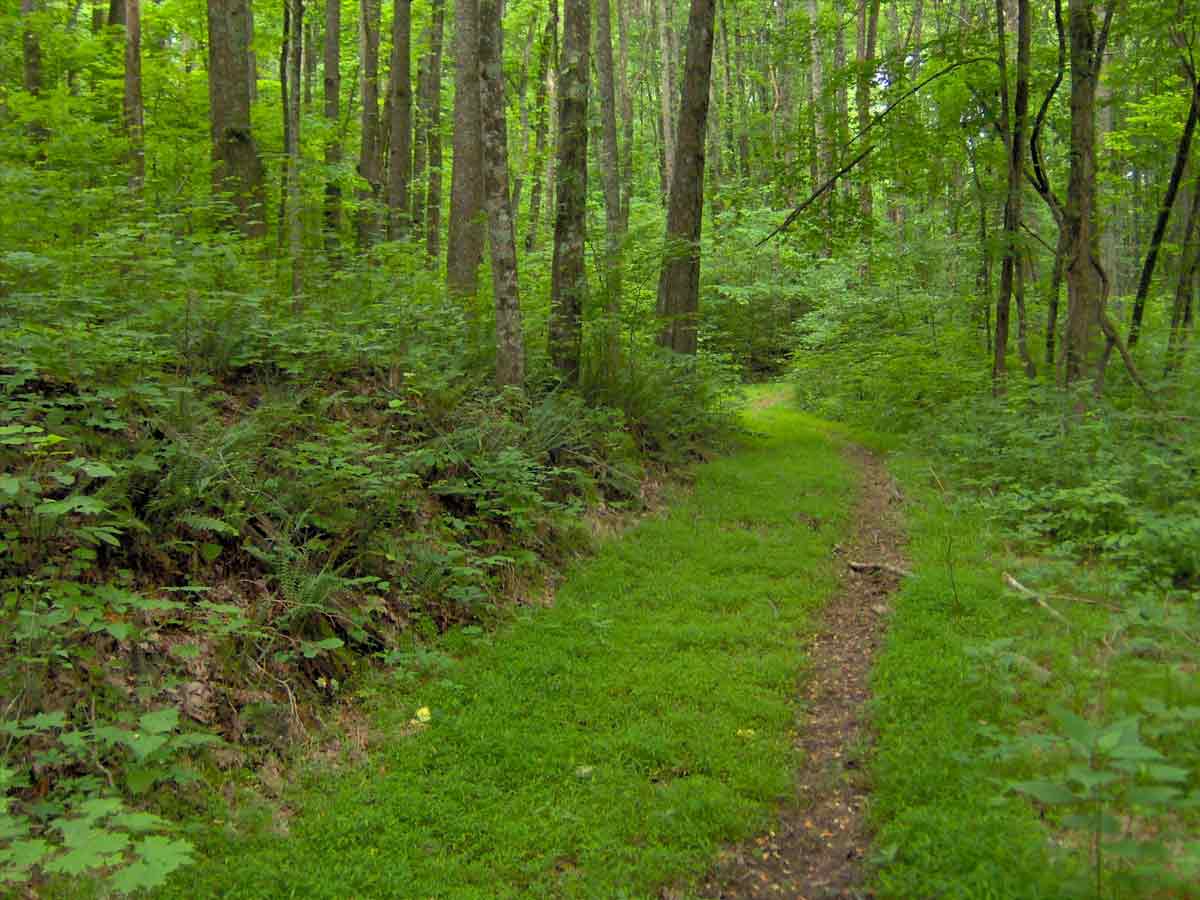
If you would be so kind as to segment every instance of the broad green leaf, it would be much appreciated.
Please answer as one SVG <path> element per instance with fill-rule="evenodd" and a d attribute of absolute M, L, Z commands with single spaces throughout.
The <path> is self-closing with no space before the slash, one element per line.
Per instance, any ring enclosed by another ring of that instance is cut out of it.
<path fill-rule="evenodd" d="M 187 841 L 156 835 L 139 840 L 132 850 L 138 859 L 114 874 L 108 882 L 115 891 L 127 893 L 162 885 L 170 874 L 178 869 L 191 863 L 193 859 L 193 846 Z"/>
<path fill-rule="evenodd" d="M 1165 786 L 1132 787 L 1128 792 L 1128 798 L 1131 802 L 1139 805 L 1160 807 L 1170 805 L 1172 801 L 1181 795 L 1182 791 L 1178 788 Z"/>
<path fill-rule="evenodd" d="M 1077 802 L 1080 798 L 1064 784 L 1047 781 L 1030 781 L 1026 782 L 1010 782 L 1010 788 L 1030 796 L 1042 803 L 1048 805 L 1065 804 Z"/>
<path fill-rule="evenodd" d="M 150 734 L 162 734 L 170 732 L 178 726 L 180 716 L 178 710 L 172 707 L 164 707 L 164 708 L 143 714 L 139 720 L 140 729 Z"/>
<path fill-rule="evenodd" d="M 17 478 L 10 476 L 0 477 L 0 494 L 4 494 L 10 497 L 14 497 L 20 492 L 21 482 Z"/>

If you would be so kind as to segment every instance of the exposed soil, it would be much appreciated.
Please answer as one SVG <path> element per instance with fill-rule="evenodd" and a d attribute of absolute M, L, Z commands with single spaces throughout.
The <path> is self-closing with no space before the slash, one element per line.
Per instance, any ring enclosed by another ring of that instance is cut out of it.
<path fill-rule="evenodd" d="M 866 822 L 869 784 L 865 768 L 872 738 L 866 712 L 872 661 L 886 628 L 891 596 L 905 567 L 903 534 L 898 521 L 900 494 L 879 459 L 862 448 L 852 447 L 846 451 L 863 473 L 861 494 L 853 512 L 853 536 L 848 545 L 833 549 L 845 567 L 841 588 L 824 609 L 806 651 L 809 667 L 800 684 L 797 745 L 804 757 L 796 776 L 796 802 L 786 804 L 774 829 L 743 844 L 727 849 L 700 888 L 702 898 L 784 897 L 817 900 L 873 897 L 863 885 L 870 840 Z M 849 562 L 877 564 L 888 568 L 851 570 Z"/>

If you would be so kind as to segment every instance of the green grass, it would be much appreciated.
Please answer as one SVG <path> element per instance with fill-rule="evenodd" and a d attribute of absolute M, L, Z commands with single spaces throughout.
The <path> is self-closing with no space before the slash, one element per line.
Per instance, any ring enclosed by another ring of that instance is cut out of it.
<path fill-rule="evenodd" d="M 706 870 L 721 843 L 746 836 L 770 821 L 774 804 L 791 791 L 796 682 L 803 663 L 796 639 L 836 584 L 829 549 L 841 538 L 855 489 L 855 475 L 839 455 L 839 440 L 828 426 L 779 405 L 747 413 L 754 434 L 736 454 L 698 468 L 693 489 L 657 517 L 604 544 L 596 557 L 573 567 L 550 609 L 523 610 L 500 633 L 448 641 L 442 649 L 463 648 L 435 677 L 402 683 L 376 702 L 375 716 L 386 738 L 364 766 L 310 777 L 283 798 L 295 812 L 287 838 L 238 820 L 202 842 L 205 858 L 173 883 L 178 895 L 238 897 L 649 897 L 664 883 L 688 883 Z M 429 727 L 403 737 L 408 721 L 422 705 L 433 713 Z"/>

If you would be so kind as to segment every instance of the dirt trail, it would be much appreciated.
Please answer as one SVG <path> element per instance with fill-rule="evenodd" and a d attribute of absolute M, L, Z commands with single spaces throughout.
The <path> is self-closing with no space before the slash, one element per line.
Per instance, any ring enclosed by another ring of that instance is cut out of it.
<path fill-rule="evenodd" d="M 773 830 L 744 844 L 727 849 L 702 886 L 700 896 L 711 898 L 789 897 L 816 900 L 871 897 L 862 885 L 871 840 L 865 823 L 868 804 L 866 762 L 872 740 L 865 706 L 870 697 L 869 678 L 873 657 L 882 640 L 890 610 L 890 597 L 899 584 L 897 575 L 888 570 L 854 571 L 848 564 L 853 561 L 904 569 L 903 534 L 898 521 L 900 494 L 878 457 L 854 446 L 846 451 L 863 472 L 861 493 L 853 513 L 853 532 L 848 546 L 834 548 L 845 568 L 841 589 L 825 607 L 806 653 L 810 665 L 800 686 L 797 746 L 804 755 L 796 780 L 796 802 L 787 804 Z"/>

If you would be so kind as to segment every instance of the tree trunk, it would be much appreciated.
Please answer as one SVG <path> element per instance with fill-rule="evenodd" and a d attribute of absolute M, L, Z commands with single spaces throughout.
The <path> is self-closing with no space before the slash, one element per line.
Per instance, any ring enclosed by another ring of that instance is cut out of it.
<path fill-rule="evenodd" d="M 484 242 L 483 212 L 484 200 L 479 59 L 479 0 L 459 0 L 455 4 L 455 47 L 456 63 L 451 201 L 447 255 L 447 282 L 449 293 L 465 305 L 468 319 L 473 322 L 475 299 L 478 287 L 478 269 L 481 262 Z"/>
<path fill-rule="evenodd" d="M 1185 228 L 1174 300 L 1168 346 L 1166 370 L 1168 374 L 1180 365 L 1185 347 L 1186 329 L 1191 324 L 1194 283 L 1200 268 L 1200 184 L 1192 189 L 1192 200 Z"/>
<path fill-rule="evenodd" d="M 633 97 L 630 89 L 628 71 L 629 53 L 626 5 L 629 0 L 615 0 L 618 41 L 616 87 L 621 114 L 623 142 L 619 168 L 621 180 L 621 235 L 628 230 L 634 185 L 633 169 L 634 117 Z"/>
<path fill-rule="evenodd" d="M 1049 370 L 1055 366 L 1056 346 L 1056 334 L 1058 323 L 1061 288 L 1065 269 L 1066 255 L 1069 251 L 1069 237 L 1065 229 L 1060 226 L 1051 278 L 1047 296 L 1047 310 L 1045 350 L 1045 364 Z"/>
<path fill-rule="evenodd" d="M 379 224 L 376 205 L 382 192 L 382 153 L 379 108 L 379 75 L 378 70 L 380 19 L 380 0 L 360 0 L 360 37 L 362 106 L 361 115 L 361 140 L 358 173 L 367 183 L 367 187 L 358 191 L 358 199 L 361 206 L 357 218 L 358 245 L 365 248 L 378 238 Z"/>
<path fill-rule="evenodd" d="M 1066 275 L 1068 290 L 1068 309 L 1062 361 L 1062 380 L 1068 385 L 1096 373 L 1101 356 L 1100 340 L 1105 298 L 1104 282 L 1106 277 L 1099 267 L 1095 214 L 1096 188 L 1095 133 L 1095 102 L 1098 74 L 1096 57 L 1097 35 L 1091 0 L 1069 0 L 1069 9 L 1071 149 L 1069 183 L 1064 223 L 1068 244 Z"/>
<path fill-rule="evenodd" d="M 127 22 L 127 15 L 126 6 L 124 0 L 109 0 L 108 23 L 109 26 L 125 26 Z"/>
<path fill-rule="evenodd" d="M 313 84 L 315 80 L 317 65 L 318 45 L 320 44 L 319 25 L 319 19 L 311 16 L 306 24 L 303 52 L 303 72 L 304 76 L 303 89 L 303 100 L 305 109 L 310 109 L 313 102 Z"/>
<path fill-rule="evenodd" d="M 491 252 L 496 335 L 495 379 L 498 386 L 519 385 L 524 381 L 524 355 L 513 217 L 509 194 L 508 148 L 504 91 L 503 50 L 503 15 L 502 0 L 479 0 L 480 30 L 478 59 L 481 76 L 480 93 L 481 98 L 484 177 Z"/>
<path fill-rule="evenodd" d="M 410 65 L 411 11 L 411 0 L 393 0 L 392 48 L 389 83 L 390 111 L 387 190 L 388 223 L 387 232 L 389 240 L 396 240 L 407 235 L 409 225 L 411 168 L 412 164 L 412 102 Z"/>
<path fill-rule="evenodd" d="M 595 0 L 597 19 L 595 33 L 597 56 L 596 60 L 601 108 L 601 169 L 604 193 L 606 228 L 606 265 L 604 291 L 604 340 L 606 372 L 610 378 L 616 374 L 619 356 L 619 318 L 622 283 L 621 249 L 622 233 L 622 220 L 616 113 L 616 100 L 611 33 L 610 0 Z"/>
<path fill-rule="evenodd" d="M 531 251 L 536 247 L 543 189 L 543 174 L 546 168 L 547 154 L 546 146 L 550 111 L 548 101 L 548 93 L 551 68 L 554 63 L 558 21 L 556 0 L 550 0 L 550 16 L 539 45 L 537 78 L 538 82 L 535 95 L 534 150 L 530 164 L 530 209 L 528 226 L 524 243 L 526 251 Z"/>
<path fill-rule="evenodd" d="M 142 89 L 141 42 L 141 0 L 125 0 L 126 35 L 124 53 L 124 124 L 129 143 L 130 162 L 129 187 L 132 194 L 140 200 L 145 179 L 144 127 L 144 111 Z"/>
<path fill-rule="evenodd" d="M 658 286 L 657 315 L 664 320 L 658 343 L 679 353 L 695 353 L 697 346 L 697 321 L 699 306 L 700 249 L 705 151 L 705 137 L 710 88 L 715 0 L 692 0 L 689 18 L 687 55 L 673 180 L 669 197 L 666 238 L 667 246 Z"/>
<path fill-rule="evenodd" d="M 303 290 L 302 230 L 300 168 L 300 144 L 302 56 L 303 36 L 303 0 L 285 0 L 284 13 L 284 38 L 281 74 L 284 120 L 284 134 L 286 166 L 285 214 L 280 217 L 286 224 L 291 275 L 291 296 L 293 308 L 298 308 Z"/>
<path fill-rule="evenodd" d="M 871 122 L 871 87 L 875 74 L 875 52 L 880 6 L 880 0 L 859 0 L 858 13 L 858 24 L 856 98 L 859 133 L 865 131 Z M 859 166 L 860 187 L 859 194 L 860 214 L 868 240 L 873 229 L 874 219 L 872 185 L 869 158 Z M 865 271 L 864 280 L 868 279 Z"/>
<path fill-rule="evenodd" d="M 437 261 L 440 255 L 440 238 L 442 179 L 441 88 L 443 38 L 444 28 L 444 0 L 432 0 L 431 43 L 425 139 L 429 171 L 425 218 L 427 255 L 430 260 Z"/>
<path fill-rule="evenodd" d="M 568 382 L 577 382 L 580 368 L 582 310 L 587 291 L 585 256 L 587 180 L 590 4 L 588 0 L 563 0 L 563 43 L 559 64 L 558 143 L 556 181 L 556 208 L 549 330 L 549 349 L 552 362 Z"/>
<path fill-rule="evenodd" d="M 1173 169 L 1159 210 L 1151 240 L 1140 276 L 1134 303 L 1128 345 L 1131 349 L 1137 344 L 1140 334 L 1145 305 L 1157 260 L 1174 203 L 1188 162 L 1193 138 L 1200 115 L 1200 81 L 1192 81 L 1189 113 L 1177 147 Z"/>
<path fill-rule="evenodd" d="M 248 237 L 259 237 L 266 233 L 265 200 L 265 172 L 252 135 L 250 115 L 251 84 L 248 57 L 250 42 L 248 0 L 208 0 L 208 63 L 214 194 L 228 194 L 236 208 L 235 223 Z"/>
<path fill-rule="evenodd" d="M 326 0 L 325 10 L 326 18 L 325 28 L 323 85 L 324 93 L 324 113 L 330 137 L 325 147 L 325 163 L 332 169 L 340 165 L 342 160 L 342 147 L 339 134 L 340 124 L 339 106 L 341 85 L 340 64 L 340 50 L 341 28 L 340 16 L 341 6 L 340 0 Z M 342 216 L 341 187 L 334 176 L 325 183 L 324 217 L 326 250 L 332 256 L 337 253 Z"/>
<path fill-rule="evenodd" d="M 674 81 L 676 58 L 673 34 L 671 0 L 657 0 L 658 32 L 661 62 L 660 78 L 661 128 L 664 159 L 663 180 L 664 194 L 668 194 L 673 180 L 675 156 L 676 128 L 673 113 L 674 98 L 676 89 Z"/>

